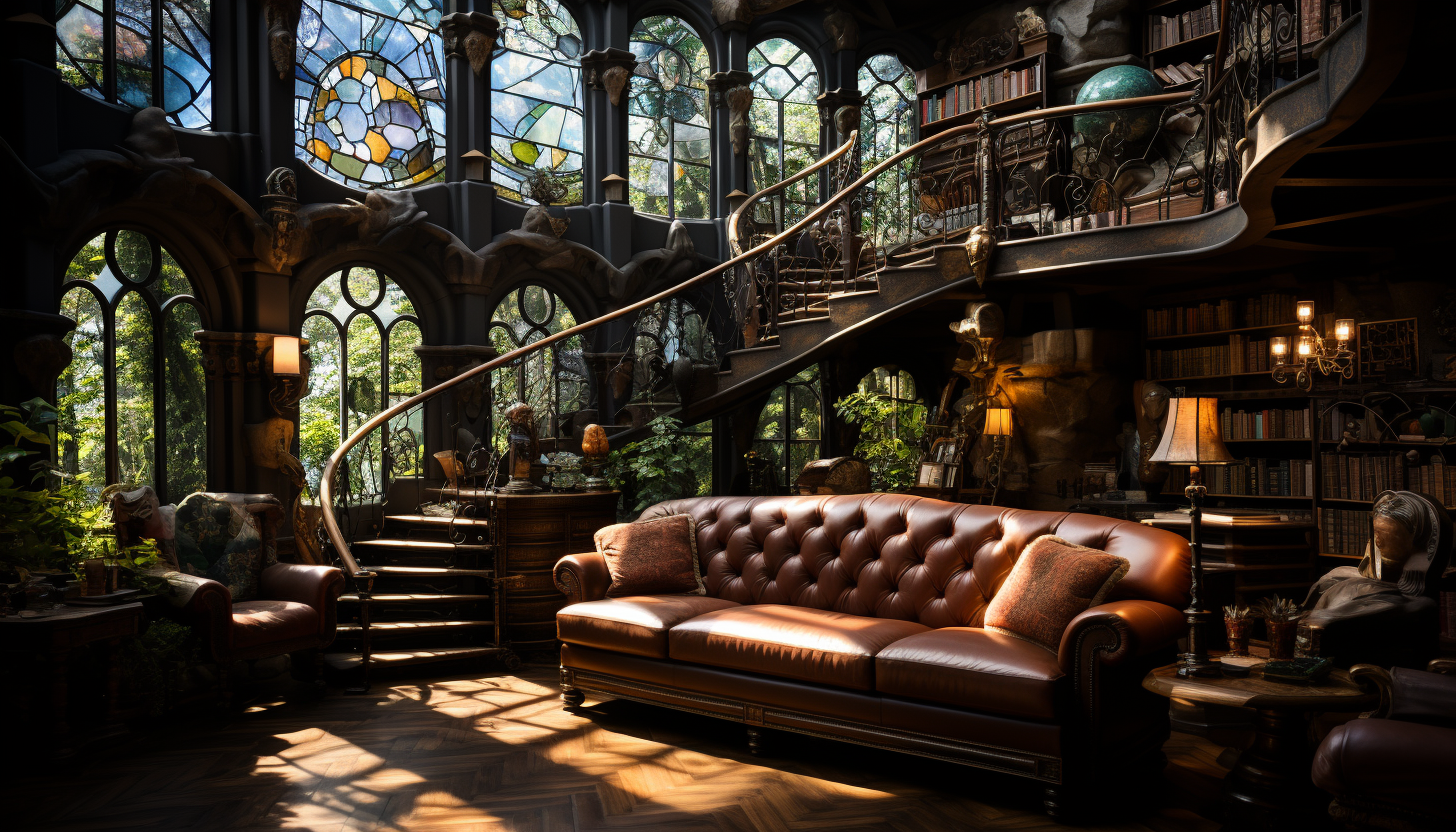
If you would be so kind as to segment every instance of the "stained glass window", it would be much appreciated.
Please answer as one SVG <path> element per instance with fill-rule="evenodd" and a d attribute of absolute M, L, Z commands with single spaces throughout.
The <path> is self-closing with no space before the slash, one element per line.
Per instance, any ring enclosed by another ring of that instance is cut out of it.
<path fill-rule="evenodd" d="M 172 122 L 182 127 L 206 129 L 211 125 L 210 42 L 212 0 L 57 0 L 56 66 L 68 84 L 98 98 L 138 109 L 156 105 L 163 108 Z M 160 49 L 154 35 L 161 29 Z"/>
<path fill-rule="evenodd" d="M 494 14 L 501 24 L 498 47 L 491 64 L 492 98 L 492 136 L 491 141 L 492 179 L 500 196 L 529 202 L 523 180 L 535 169 L 557 176 L 568 191 L 564 203 L 578 204 L 582 198 L 583 117 L 582 113 L 580 57 L 583 39 L 574 17 L 555 0 L 495 0 Z"/>
<path fill-rule="evenodd" d="M 309 391 L 299 404 L 299 456 L 314 496 L 327 459 L 354 430 L 383 409 L 421 391 L 420 361 L 414 351 L 423 341 L 412 303 L 396 283 L 372 268 L 353 266 L 330 275 L 315 289 L 309 301 L 301 335 L 309 341 Z M 414 409 L 397 417 L 362 441 L 347 459 L 347 491 L 340 482 L 341 498 L 348 502 L 367 502 L 387 493 L 388 479 L 420 472 L 423 411 Z"/>
<path fill-rule="evenodd" d="M 711 71 L 707 51 L 699 35 L 679 17 L 661 15 L 644 18 L 634 27 L 629 47 L 639 60 L 631 82 L 629 109 L 629 189 L 632 204 L 640 211 L 670 217 L 709 218 L 710 136 L 705 82 Z"/>
<path fill-rule="evenodd" d="M 752 85 L 754 98 L 749 114 L 752 139 L 749 154 L 750 190 L 755 192 L 795 174 L 815 161 L 820 153 L 820 128 L 816 98 L 820 90 L 816 67 L 809 55 L 791 41 L 775 38 L 761 42 L 748 53 L 748 67 L 754 78 Z M 754 218 L 781 230 L 804 216 L 819 200 L 818 178 L 809 176 L 759 206 L 760 215 Z"/>
<path fill-rule="evenodd" d="M 759 456 L 770 461 L 774 468 L 779 493 L 787 493 L 806 463 L 820 457 L 820 444 L 822 420 L 822 405 L 819 368 L 815 365 L 806 369 L 773 390 L 760 415 L 752 446 Z"/>
<path fill-rule="evenodd" d="M 163 246 L 139 230 L 121 229 L 102 233 L 82 247 L 67 268 L 59 311 L 76 322 L 76 328 L 65 336 L 74 358 L 57 379 L 58 426 L 57 461 L 64 472 L 79 477 L 93 495 L 110 483 L 151 484 L 166 503 L 206 487 L 206 402 L 201 347 L 194 335 L 204 320 L 185 273 Z"/>
<path fill-rule="evenodd" d="M 442 0 L 304 0 L 298 25 L 295 76 L 295 153 L 315 169 L 347 185 L 364 188 L 413 186 L 441 178 L 445 164 L 445 65 L 439 28 Z"/>
<path fill-rule="evenodd" d="M 504 450 L 508 424 L 504 417 L 505 410 L 518 400 L 533 406 L 543 453 L 556 450 L 555 439 L 570 429 L 573 416 L 589 404 L 589 385 L 582 337 L 573 336 L 492 373 L 492 425 L 495 448 Z M 576 325 L 577 319 L 563 301 L 543 286 L 528 284 L 513 291 L 504 298 L 493 312 L 489 334 L 491 345 L 502 354 Z M 562 450 L 579 451 L 577 447 L 563 446 Z"/>
<path fill-rule="evenodd" d="M 860 67 L 858 78 L 859 90 L 865 98 L 861 113 L 860 142 L 862 170 L 866 172 L 914 143 L 915 85 L 913 73 L 893 54 L 880 54 L 871 57 Z M 912 225 L 911 164 L 903 163 L 877 177 L 872 185 L 872 194 L 861 216 L 864 231 L 874 236 L 876 244 L 882 247 L 905 240 Z"/>

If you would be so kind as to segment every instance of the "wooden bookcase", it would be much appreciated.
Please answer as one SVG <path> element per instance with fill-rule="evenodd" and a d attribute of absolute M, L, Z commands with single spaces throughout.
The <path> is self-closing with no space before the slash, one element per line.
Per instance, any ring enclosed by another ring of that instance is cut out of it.
<path fill-rule="evenodd" d="M 1173 64 L 1185 62 L 1197 67 L 1205 56 L 1215 53 L 1222 22 L 1219 18 L 1221 3 L 1217 0 L 1145 0 L 1142 7 L 1143 15 L 1141 35 L 1143 54 L 1150 70 Z"/>
<path fill-rule="evenodd" d="M 998 115 L 1048 107 L 1050 87 L 1048 54 L 1043 52 L 1014 58 L 998 63 L 969 69 L 956 74 L 946 62 L 915 72 L 916 80 L 919 135 L 924 138 L 954 127 L 975 122 L 986 109 Z"/>

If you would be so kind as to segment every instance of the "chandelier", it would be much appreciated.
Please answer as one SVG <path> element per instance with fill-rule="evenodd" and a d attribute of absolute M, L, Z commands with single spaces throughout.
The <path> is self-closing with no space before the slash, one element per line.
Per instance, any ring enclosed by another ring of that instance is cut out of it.
<path fill-rule="evenodd" d="M 1292 344 L 1289 336 L 1272 337 L 1270 341 L 1272 363 L 1271 376 L 1276 383 L 1284 384 L 1292 373 L 1297 386 L 1307 392 L 1311 391 L 1315 372 L 1327 376 L 1336 375 L 1351 380 L 1354 375 L 1354 354 L 1350 347 L 1355 325 L 1354 319 L 1337 319 L 1334 325 L 1334 338 L 1328 339 L 1320 335 L 1312 324 L 1315 316 L 1313 301 L 1298 301 L 1296 305 L 1296 317 L 1299 324 L 1299 333 Z"/>

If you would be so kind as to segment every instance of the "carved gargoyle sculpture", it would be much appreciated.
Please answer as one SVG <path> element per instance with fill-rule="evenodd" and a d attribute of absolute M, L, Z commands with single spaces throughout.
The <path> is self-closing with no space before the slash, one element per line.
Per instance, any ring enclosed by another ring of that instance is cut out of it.
<path fill-rule="evenodd" d="M 967 303 L 964 319 L 949 325 L 958 342 L 971 346 L 973 354 L 967 359 L 957 358 L 955 365 L 956 372 L 969 378 L 978 377 L 993 365 L 996 348 L 1004 334 L 1005 329 L 1004 312 L 995 302 L 974 302 Z"/>
<path fill-rule="evenodd" d="M 830 8 L 823 21 L 823 28 L 832 45 L 831 52 L 836 53 L 843 51 L 854 51 L 858 49 L 859 43 L 859 25 L 853 15 L 841 6 L 836 4 Z"/>
<path fill-rule="evenodd" d="M 480 12 L 457 12 L 443 16 L 439 27 L 446 56 L 466 58 L 475 74 L 480 75 L 488 64 L 499 33 L 499 23 L 493 16 Z"/>
<path fill-rule="evenodd" d="M 1021 41 L 1047 33 L 1046 21 L 1036 12 L 1034 7 L 1029 7 L 1015 14 L 1015 20 L 1018 30 L 1018 35 Z"/>
<path fill-rule="evenodd" d="M 292 69 L 295 56 L 295 31 L 297 30 L 301 7 L 301 0 L 265 0 L 263 9 L 271 60 L 280 80 L 285 80 Z"/>
<path fill-rule="evenodd" d="M 751 87 L 744 85 L 730 87 L 724 94 L 729 107 L 729 123 L 731 140 L 735 155 L 743 155 L 747 149 L 749 132 L 748 113 L 753 100 L 753 93 Z"/>

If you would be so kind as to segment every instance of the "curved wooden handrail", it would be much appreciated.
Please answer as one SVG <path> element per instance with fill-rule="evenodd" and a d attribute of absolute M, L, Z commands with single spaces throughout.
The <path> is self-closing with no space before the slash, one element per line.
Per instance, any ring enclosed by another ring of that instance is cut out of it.
<path fill-rule="evenodd" d="M 738 224 L 741 216 L 749 206 L 754 205 L 763 198 L 785 189 L 790 185 L 816 173 L 852 150 L 856 143 L 859 131 L 857 129 L 851 132 L 846 142 L 835 150 L 787 179 L 773 184 L 748 197 L 738 208 L 730 214 L 727 225 L 730 250 L 736 253 L 742 253 L 739 245 Z"/>
<path fill-rule="evenodd" d="M 813 209 L 793 225 L 756 246 L 708 270 L 647 298 L 510 351 L 391 406 L 368 420 L 350 434 L 328 460 L 321 477 L 319 499 L 325 532 L 352 576 L 369 577 L 373 574 L 360 569 L 348 547 L 333 511 L 333 483 L 341 459 L 371 432 L 407 410 L 474 377 L 491 371 L 553 344 L 656 304 L 772 249 L 784 239 L 801 231 L 830 213 L 840 200 L 838 195 Z M 1011 115 L 986 122 L 963 125 L 922 140 L 889 157 L 840 190 L 840 194 L 854 191 L 870 183 L 881 173 L 929 146 L 965 134 L 982 132 L 987 126 L 1002 127 L 1043 118 L 1181 102 L 1193 98 L 1189 93 L 1166 93 L 1146 97 L 1061 106 Z"/>

